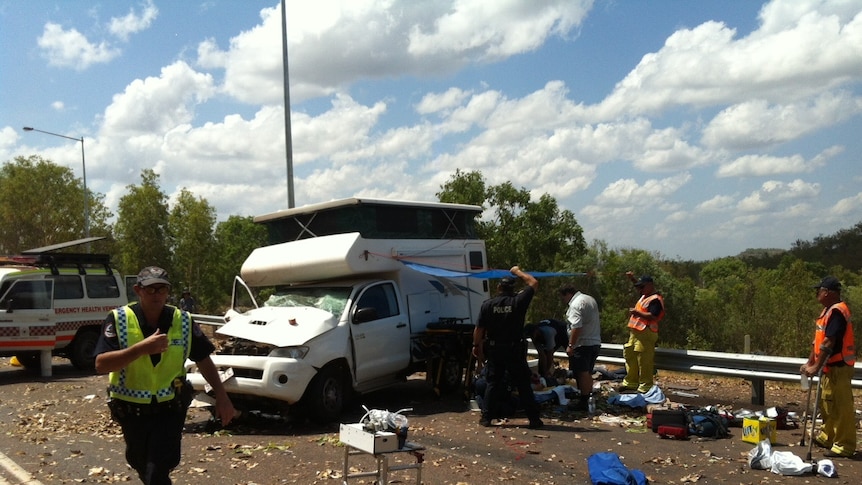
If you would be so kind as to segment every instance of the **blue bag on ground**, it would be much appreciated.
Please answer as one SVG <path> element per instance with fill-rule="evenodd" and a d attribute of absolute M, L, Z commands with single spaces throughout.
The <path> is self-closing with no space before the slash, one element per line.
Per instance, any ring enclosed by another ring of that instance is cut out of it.
<path fill-rule="evenodd" d="M 610 452 L 601 452 L 589 456 L 587 460 L 590 478 L 593 485 L 645 485 L 649 483 L 644 473 L 639 470 L 628 470 L 622 462 L 617 454 Z"/>

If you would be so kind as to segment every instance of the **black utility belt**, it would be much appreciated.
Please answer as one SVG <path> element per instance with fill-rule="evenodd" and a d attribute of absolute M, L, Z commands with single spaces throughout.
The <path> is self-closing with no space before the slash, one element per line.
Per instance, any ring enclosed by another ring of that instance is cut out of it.
<path fill-rule="evenodd" d="M 131 416 L 138 417 L 183 411 L 187 407 L 179 397 L 175 397 L 169 401 L 144 404 L 131 402 L 120 399 L 112 398 L 108 403 L 110 410 L 119 418 Z"/>

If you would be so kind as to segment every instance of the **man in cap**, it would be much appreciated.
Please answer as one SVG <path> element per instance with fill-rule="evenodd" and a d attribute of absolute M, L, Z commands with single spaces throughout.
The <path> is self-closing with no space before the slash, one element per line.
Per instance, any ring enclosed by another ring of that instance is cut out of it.
<path fill-rule="evenodd" d="M 853 377 L 856 353 L 851 315 L 848 305 L 841 299 L 841 285 L 837 278 L 829 276 L 823 278 L 819 284 L 813 286 L 816 290 L 816 296 L 823 309 L 817 320 L 812 350 L 806 363 L 801 366 L 800 371 L 805 376 L 820 375 L 821 397 L 819 407 L 824 419 L 818 435 L 812 438 L 817 445 L 827 449 L 825 457 L 851 457 L 855 455 L 857 441 L 855 411 L 851 381 Z"/>
<path fill-rule="evenodd" d="M 179 303 L 181 309 L 190 313 L 197 313 L 196 301 L 191 295 L 189 288 L 184 288 Z"/>
<path fill-rule="evenodd" d="M 658 337 L 658 325 L 666 313 L 662 296 L 655 291 L 653 278 L 647 274 L 636 279 L 630 270 L 626 275 L 634 285 L 641 295 L 635 306 L 629 310 L 628 326 L 630 334 L 629 340 L 625 343 L 623 351 L 626 367 L 626 375 L 619 389 L 623 391 L 628 390 L 635 390 L 640 393 L 646 393 L 651 389 L 654 383 L 654 366 L 655 348 Z"/>
<path fill-rule="evenodd" d="M 215 348 L 188 313 L 166 304 L 171 288 L 167 272 L 160 267 L 150 266 L 141 270 L 133 288 L 139 300 L 109 312 L 103 324 L 101 334 L 95 350 L 97 373 L 109 373 L 109 407 L 112 417 L 121 426 L 126 444 L 125 457 L 130 466 L 135 469 L 143 483 L 149 485 L 168 485 L 172 483 L 169 474 L 180 462 L 182 432 L 187 410 L 194 394 L 186 377 L 184 365 L 187 358 L 197 363 L 198 369 L 212 387 L 216 400 L 215 415 L 225 426 L 234 418 L 235 411 L 210 357 Z"/>
<path fill-rule="evenodd" d="M 485 362 L 488 383 L 485 394 L 480 425 L 490 427 L 492 419 L 502 418 L 500 410 L 505 394 L 507 374 L 517 388 L 520 400 L 529 420 L 528 428 L 535 429 L 543 426 L 531 384 L 531 372 L 526 361 L 526 350 L 523 332 L 526 312 L 538 286 L 538 281 L 531 275 L 524 272 L 516 265 L 509 271 L 528 285 L 517 294 L 514 292 L 515 278 L 503 277 L 497 287 L 497 295 L 483 302 L 473 336 L 473 354 L 479 362 Z"/>

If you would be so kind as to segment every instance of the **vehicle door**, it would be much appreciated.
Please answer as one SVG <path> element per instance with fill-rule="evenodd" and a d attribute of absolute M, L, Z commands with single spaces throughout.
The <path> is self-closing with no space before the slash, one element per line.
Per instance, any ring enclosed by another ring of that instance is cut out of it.
<path fill-rule="evenodd" d="M 225 317 L 228 318 L 233 314 L 242 314 L 259 307 L 253 292 L 240 276 L 236 276 L 234 280 L 234 284 L 232 292 L 232 302 L 231 307 L 226 313 Z"/>
<path fill-rule="evenodd" d="M 351 341 L 353 348 L 355 372 L 357 381 L 362 382 L 399 372 L 409 366 L 410 354 L 410 330 L 405 309 L 401 308 L 399 292 L 391 280 L 370 285 L 361 290 L 351 311 Z"/>
<path fill-rule="evenodd" d="M 0 296 L 0 347 L 27 350 L 52 349 L 55 344 L 55 324 L 53 304 L 53 281 L 49 279 L 32 280 L 14 280 L 7 288 L 3 287 L 3 292 Z"/>

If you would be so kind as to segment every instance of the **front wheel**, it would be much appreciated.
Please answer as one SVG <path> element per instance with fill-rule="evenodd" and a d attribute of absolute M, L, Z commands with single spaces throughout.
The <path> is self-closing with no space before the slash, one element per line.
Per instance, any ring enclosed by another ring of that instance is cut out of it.
<path fill-rule="evenodd" d="M 454 391 L 461 385 L 464 373 L 464 363 L 459 359 L 452 354 L 428 361 L 428 375 L 435 390 L 438 395 Z"/>
<path fill-rule="evenodd" d="M 310 384 L 303 398 L 304 409 L 310 420 L 316 423 L 325 423 L 336 421 L 340 416 L 343 410 L 346 397 L 343 374 L 340 367 L 331 365 L 320 370 Z"/>
<path fill-rule="evenodd" d="M 90 327 L 79 330 L 74 339 L 70 344 L 71 348 L 68 353 L 69 358 L 74 367 L 79 370 L 86 371 L 95 371 L 95 358 L 93 354 L 99 338 L 99 328 L 88 328 Z"/>

